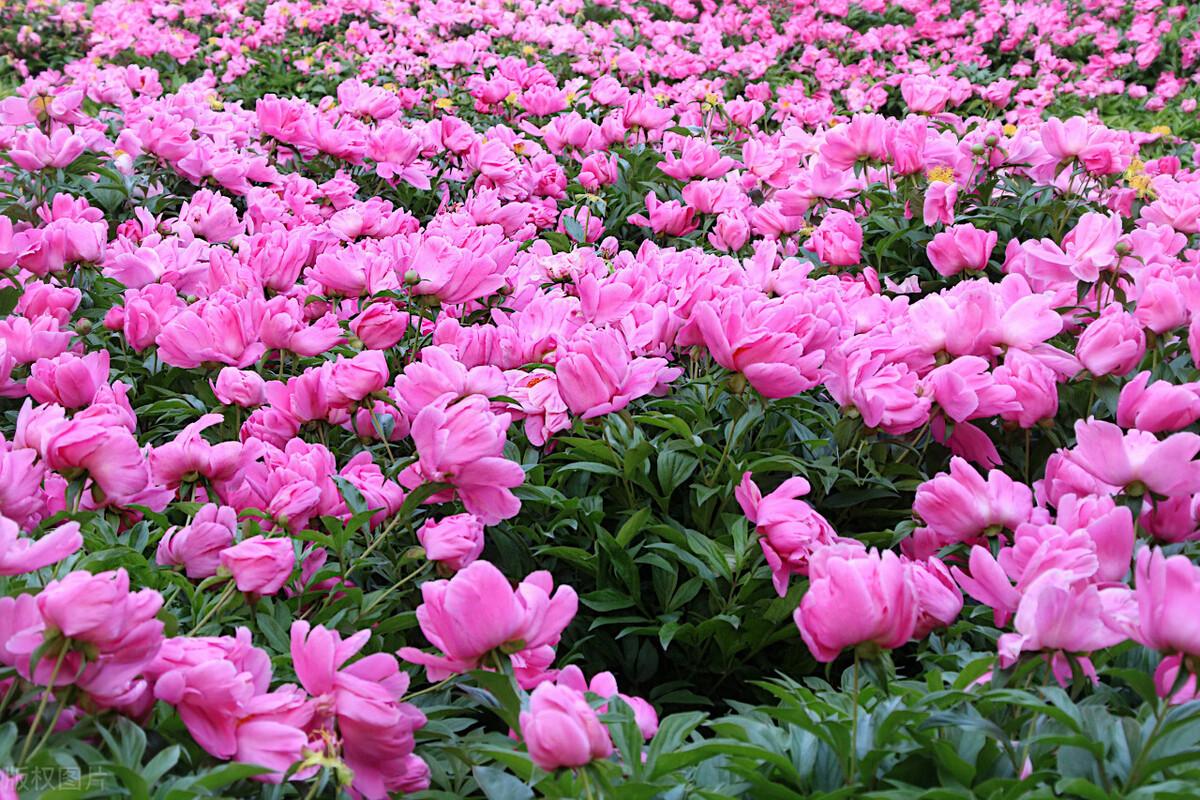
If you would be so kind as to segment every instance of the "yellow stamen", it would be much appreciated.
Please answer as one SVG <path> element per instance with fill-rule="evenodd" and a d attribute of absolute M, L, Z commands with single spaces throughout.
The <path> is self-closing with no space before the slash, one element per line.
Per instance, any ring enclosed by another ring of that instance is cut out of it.
<path fill-rule="evenodd" d="M 928 170 L 926 174 L 930 183 L 938 182 L 947 183 L 953 182 L 954 178 L 954 172 L 952 168 L 948 166 L 939 166 Z"/>

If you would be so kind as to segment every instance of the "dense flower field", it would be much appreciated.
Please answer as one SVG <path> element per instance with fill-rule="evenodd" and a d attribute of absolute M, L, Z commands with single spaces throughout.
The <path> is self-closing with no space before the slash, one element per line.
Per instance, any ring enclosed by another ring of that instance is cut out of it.
<path fill-rule="evenodd" d="M 0 800 L 19 798 L 595 798 L 1193 798 L 1200 791 L 1200 369 L 1200 6 L 1156 0 L 727 0 L 102 0 L 0 0 Z"/>

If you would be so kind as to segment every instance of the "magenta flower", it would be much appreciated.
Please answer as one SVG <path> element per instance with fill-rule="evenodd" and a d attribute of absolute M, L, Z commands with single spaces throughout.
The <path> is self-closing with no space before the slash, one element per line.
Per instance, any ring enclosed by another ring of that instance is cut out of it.
<path fill-rule="evenodd" d="M 577 610 L 577 595 L 570 586 L 561 586 L 551 594 L 553 583 L 548 572 L 533 572 L 515 590 L 501 572 L 488 561 L 474 561 L 450 579 L 427 582 L 421 585 L 423 601 L 416 613 L 422 632 L 444 655 L 430 655 L 412 647 L 401 648 L 399 654 L 404 660 L 425 666 L 430 680 L 434 681 L 489 664 L 487 657 L 497 651 L 501 656 L 531 652 L 546 646 L 554 647 Z"/>
<path fill-rule="evenodd" d="M 239 591 L 256 595 L 272 595 L 278 592 L 290 577 L 295 566 L 295 556 L 292 539 L 273 539 L 260 536 L 253 536 L 219 552 L 219 565 L 231 574 Z"/>
<path fill-rule="evenodd" d="M 779 596 L 786 596 L 790 574 L 807 574 L 809 558 L 820 548 L 839 541 L 837 534 L 825 519 L 807 503 L 798 499 L 810 491 L 809 482 L 802 477 L 794 477 L 787 480 L 774 491 L 764 497 L 749 472 L 745 472 L 735 492 L 736 499 L 760 535 L 759 542 L 772 574 L 772 582 Z"/>
<path fill-rule="evenodd" d="M 524 481 L 524 472 L 520 465 L 502 456 L 510 415 L 492 413 L 486 397 L 473 395 L 450 405 L 447 396 L 422 410 L 412 422 L 412 436 L 419 460 L 399 475 L 399 482 L 411 490 L 425 483 L 448 483 L 469 512 L 478 516 L 484 524 L 490 525 L 515 515 L 520 510 L 520 502 L 510 490 Z"/>
<path fill-rule="evenodd" d="M 541 768 L 550 771 L 563 767 L 581 767 L 595 759 L 609 757 L 614 749 L 608 732 L 582 692 L 561 684 L 545 683 L 537 687 L 531 695 L 529 709 L 520 713 L 520 730 L 532 760 Z"/>
<path fill-rule="evenodd" d="M 892 552 L 865 551 L 859 547 L 829 546 L 820 550 L 810 562 L 810 586 L 793 616 L 805 642 L 817 661 L 831 662 L 846 648 L 869 644 L 888 649 L 900 647 L 912 639 L 920 610 L 916 588 L 903 562 Z"/>
<path fill-rule="evenodd" d="M 1091 419 L 1077 421 L 1075 425 L 1077 446 L 1066 454 L 1073 463 L 1102 482 L 1119 488 L 1137 497 L 1147 491 L 1164 496 L 1197 493 L 1200 489 L 1200 462 L 1193 460 L 1200 448 L 1200 436 L 1186 432 L 1176 433 L 1160 441 L 1154 434 L 1138 430 L 1123 431 L 1113 423 Z"/>
<path fill-rule="evenodd" d="M 633 400 L 651 393 L 675 379 L 682 371 L 677 368 L 668 368 L 666 359 L 653 357 L 633 357 L 624 336 L 617 330 L 610 328 L 588 327 L 580 330 L 561 353 L 556 365 L 557 388 L 563 400 L 572 412 L 587 420 L 621 410 Z"/>

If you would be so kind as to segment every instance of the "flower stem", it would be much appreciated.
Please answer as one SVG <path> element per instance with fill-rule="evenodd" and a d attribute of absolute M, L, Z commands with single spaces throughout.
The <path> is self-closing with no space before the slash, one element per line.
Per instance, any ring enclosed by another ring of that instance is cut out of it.
<path fill-rule="evenodd" d="M 369 411 L 369 415 L 374 428 L 384 446 L 389 462 L 394 462 L 395 458 L 389 443 L 388 438 L 384 431 L 381 423 L 375 411 L 373 400 Z"/>
<path fill-rule="evenodd" d="M 225 604 L 231 597 L 236 586 L 235 581 L 231 580 L 226 585 L 222 591 L 216 602 L 202 618 L 192 629 L 191 635 L 197 634 L 202 627 L 209 622 L 212 618 Z"/>
<path fill-rule="evenodd" d="M 8 687 L 2 699 L 0 697 L 0 719 L 3 719 L 4 714 L 11 700 L 15 695 L 17 691 L 18 681 L 18 677 L 14 674 Z"/>
<path fill-rule="evenodd" d="M 320 771 L 318 774 L 313 776 L 311 787 L 305 796 L 305 800 L 313 800 L 317 795 L 317 793 L 323 783 Z"/>
<path fill-rule="evenodd" d="M 54 714 L 46 730 L 38 742 L 29 755 L 29 758 L 33 758 L 45 745 L 54 732 L 61 715 L 70 702 L 69 698 L 71 698 L 75 686 L 69 686 L 57 704 Z"/>
<path fill-rule="evenodd" d="M 33 717 L 30 729 L 24 741 L 20 755 L 17 761 L 18 764 L 24 764 L 29 753 L 31 744 L 38 729 L 41 718 L 52 691 L 56 683 L 58 675 L 69 649 L 66 643 L 64 642 L 52 669 L 46 690 L 43 694 Z"/>
<path fill-rule="evenodd" d="M 585 796 L 587 800 L 594 800 L 595 797 L 588 774 L 586 767 L 580 770 L 580 777 L 581 777 L 585 792 Z"/>
<path fill-rule="evenodd" d="M 858 761 L 857 745 L 860 687 L 860 657 L 856 650 L 854 655 L 853 674 L 852 715 L 850 753 L 850 766 L 848 778 L 848 784 L 853 784 L 857 782 Z"/>
<path fill-rule="evenodd" d="M 383 529 L 356 560 L 356 565 L 364 563 L 368 556 L 373 553 L 391 531 L 400 523 L 400 515 L 397 513 L 384 527 Z"/>
<path fill-rule="evenodd" d="M 1144 761 L 1152 748 L 1155 740 L 1165 720 L 1166 713 L 1170 706 L 1169 698 L 1165 698 L 1160 701 L 1154 726 L 1139 751 L 1128 773 L 1128 779 L 1124 788 L 1128 790 L 1139 785 L 1140 772 L 1144 765 Z"/>
<path fill-rule="evenodd" d="M 417 692 L 405 695 L 401 700 L 404 702 L 409 702 L 417 697 L 439 690 L 445 686 L 458 676 L 452 675 Z"/>
<path fill-rule="evenodd" d="M 427 562 L 419 568 L 403 578 L 385 590 L 372 601 L 359 615 L 359 619 L 363 618 L 390 594 L 394 591 L 402 587 L 426 571 L 432 562 Z"/>

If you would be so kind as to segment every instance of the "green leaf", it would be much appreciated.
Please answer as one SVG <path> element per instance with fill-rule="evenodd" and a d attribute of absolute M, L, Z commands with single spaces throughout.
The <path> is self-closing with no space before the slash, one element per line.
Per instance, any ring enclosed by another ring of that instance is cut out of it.
<path fill-rule="evenodd" d="M 694 711 L 669 715 L 661 720 L 658 730 L 648 746 L 647 753 L 647 766 L 652 770 L 660 754 L 675 752 L 699 726 L 707 716 L 702 712 Z"/>
<path fill-rule="evenodd" d="M 333 479 L 340 491 L 342 496 L 351 512 L 355 514 L 361 513 L 370 510 L 366 500 L 362 493 L 355 485 L 345 478 L 340 476 L 334 476 Z"/>
<path fill-rule="evenodd" d="M 114 775 L 120 780 L 121 784 L 128 792 L 131 800 L 150 800 L 150 791 L 148 782 L 134 769 L 124 765 L 110 762 L 102 766 L 104 770 Z"/>
<path fill-rule="evenodd" d="M 580 597 L 580 601 L 587 607 L 600 612 L 604 612 L 627 608 L 635 604 L 632 598 L 614 589 L 601 589 Z"/>
<path fill-rule="evenodd" d="M 584 243 L 587 237 L 583 227 L 578 220 L 569 214 L 565 214 L 560 217 L 567 234 L 575 243 Z"/>
<path fill-rule="evenodd" d="M 217 790 L 241 780 L 269 773 L 271 769 L 256 765 L 234 762 L 213 769 L 197 780 L 197 785 L 209 790 Z"/>
<path fill-rule="evenodd" d="M 474 766 L 472 773 L 481 790 L 489 800 L 527 800 L 534 797 L 534 791 L 518 778 L 497 767 L 483 766 Z"/>
<path fill-rule="evenodd" d="M 634 513 L 617 532 L 617 541 L 618 545 L 625 547 L 644 526 L 652 513 L 648 506 L 643 506 Z"/>
<path fill-rule="evenodd" d="M 695 457 L 681 452 L 668 450 L 660 454 L 657 460 L 657 477 L 665 498 L 669 496 L 693 474 L 699 462 Z"/>
<path fill-rule="evenodd" d="M 22 295 L 22 291 L 18 288 L 14 286 L 6 286 L 0 290 L 0 317 L 6 317 L 12 314 Z"/>
<path fill-rule="evenodd" d="M 621 471 L 611 466 L 595 462 L 572 462 L 557 467 L 556 471 L 561 473 L 577 471 L 616 476 L 622 476 Z"/>
<path fill-rule="evenodd" d="M 1111 796 L 1100 787 L 1085 779 L 1078 778 L 1065 778 L 1055 783 L 1055 790 L 1060 796 L 1081 798 L 1085 800 L 1110 800 Z"/>
<path fill-rule="evenodd" d="M 512 676 L 507 674 L 482 670 L 475 670 L 469 673 L 473 680 L 484 693 L 478 696 L 514 731 L 520 731 L 519 717 L 521 702 L 518 688 Z M 475 687 L 463 686 L 464 690 Z"/>

